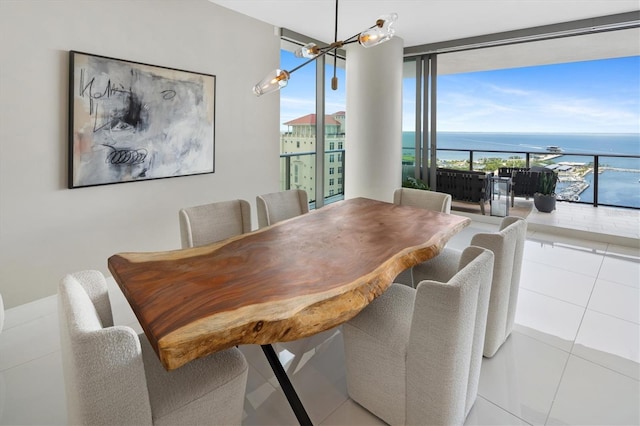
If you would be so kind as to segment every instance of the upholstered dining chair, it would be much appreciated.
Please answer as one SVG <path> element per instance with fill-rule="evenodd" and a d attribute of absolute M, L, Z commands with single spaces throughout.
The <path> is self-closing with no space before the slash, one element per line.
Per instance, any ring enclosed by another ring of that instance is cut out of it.
<path fill-rule="evenodd" d="M 394 191 L 393 198 L 393 203 L 397 205 L 402 205 L 426 209 L 440 212 L 450 214 L 452 199 L 451 195 L 433 191 L 410 188 L 399 188 Z M 413 286 L 414 281 L 411 267 L 401 272 L 394 280 L 394 282 L 403 284 Z"/>
<path fill-rule="evenodd" d="M 451 195 L 434 191 L 416 189 L 412 188 L 399 188 L 394 191 L 393 202 L 397 205 L 404 205 L 427 209 L 446 213 L 450 213 L 452 199 Z"/>
<path fill-rule="evenodd" d="M 69 424 L 135 425 L 152 424 L 241 424 L 248 365 L 242 353 L 235 347 L 191 362 L 173 371 L 166 372 L 144 334 L 138 335 L 128 326 L 114 326 L 110 302 L 105 279 L 99 271 L 83 271 L 65 276 L 58 286 L 58 301 L 63 369 L 69 419 Z"/>
<path fill-rule="evenodd" d="M 180 209 L 179 218 L 182 248 L 190 248 L 208 244 L 251 231 L 251 215 L 250 204 L 244 200 L 239 199 L 235 200 L 224 201 Z"/>
<path fill-rule="evenodd" d="M 517 303 L 524 247 L 526 237 L 527 223 L 525 219 L 511 216 L 503 218 L 499 231 L 495 233 L 478 233 L 471 239 L 471 245 L 485 248 L 491 250 L 495 256 L 495 261 L 493 269 L 489 310 L 484 348 L 484 356 L 492 358 L 509 336 L 513 328 Z M 413 278 L 415 283 L 425 279 L 432 280 L 446 281 L 456 273 L 456 268 L 462 252 L 453 249 L 445 248 L 439 255 L 427 261 L 413 267 Z"/>
<path fill-rule="evenodd" d="M 395 425 L 407 424 L 442 425 L 462 424 L 476 400 L 479 380 L 493 256 L 490 251 L 476 247 L 468 247 L 462 254 L 459 271 L 448 282 L 424 281 L 418 284 L 417 289 L 395 283 L 384 293 L 372 302 L 355 317 L 343 325 L 348 394 L 351 398 L 388 424 Z"/>
<path fill-rule="evenodd" d="M 256 196 L 256 204 L 258 220 L 258 224 L 260 228 L 309 212 L 308 196 L 306 191 L 298 189 L 284 191 Z"/>

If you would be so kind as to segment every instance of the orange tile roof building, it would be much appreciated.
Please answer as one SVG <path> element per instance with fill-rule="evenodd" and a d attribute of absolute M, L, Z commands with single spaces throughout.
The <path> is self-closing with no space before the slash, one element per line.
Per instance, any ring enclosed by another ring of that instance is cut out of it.
<path fill-rule="evenodd" d="M 310 200 L 315 200 L 315 166 L 316 138 L 316 114 L 309 114 L 284 123 L 288 130 L 281 133 L 281 153 L 284 157 L 281 167 L 281 189 L 287 189 L 287 172 L 288 170 L 289 188 L 294 189 L 303 189 L 308 192 Z M 343 176 L 344 164 L 345 122 L 345 111 L 341 111 L 325 116 L 325 168 L 324 197 L 330 197 L 344 192 Z"/>

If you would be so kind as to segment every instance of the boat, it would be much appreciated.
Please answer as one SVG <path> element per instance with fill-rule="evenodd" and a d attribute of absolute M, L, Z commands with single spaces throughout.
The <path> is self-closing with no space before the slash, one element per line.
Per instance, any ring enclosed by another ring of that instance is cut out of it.
<path fill-rule="evenodd" d="M 564 151 L 558 146 L 548 146 L 546 147 L 547 151 L 554 153 L 561 153 Z"/>

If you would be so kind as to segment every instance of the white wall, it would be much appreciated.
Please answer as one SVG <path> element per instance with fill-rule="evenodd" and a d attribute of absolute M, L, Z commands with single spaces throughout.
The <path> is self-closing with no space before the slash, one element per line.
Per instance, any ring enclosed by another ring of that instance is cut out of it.
<path fill-rule="evenodd" d="M 182 207 L 235 198 L 247 199 L 255 210 L 255 195 L 279 189 L 279 96 L 255 97 L 251 91 L 252 85 L 279 64 L 280 41 L 271 26 L 225 9 L 204 0 L 147 0 L 125 1 L 99 0 L 87 1 L 1 0 L 0 10 L 0 291 L 8 308 L 55 293 L 58 281 L 65 273 L 85 269 L 98 269 L 108 274 L 107 257 L 121 251 L 154 251 L 180 248 L 178 210 Z M 68 50 L 75 50 L 117 58 L 216 75 L 215 170 L 213 174 L 67 190 Z"/>
<path fill-rule="evenodd" d="M 348 60 L 346 64 L 346 103 L 348 110 L 346 117 L 346 124 L 349 130 L 346 134 L 345 173 L 345 198 L 364 197 L 391 202 L 394 190 L 401 186 L 402 172 L 402 112 L 403 40 L 397 36 L 390 40 L 372 48 L 363 48 L 355 43 L 347 47 Z"/>

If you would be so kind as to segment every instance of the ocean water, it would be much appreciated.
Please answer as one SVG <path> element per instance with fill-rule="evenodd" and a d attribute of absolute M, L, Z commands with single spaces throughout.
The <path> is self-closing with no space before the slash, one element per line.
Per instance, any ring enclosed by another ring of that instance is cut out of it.
<path fill-rule="evenodd" d="M 442 149 L 472 149 L 478 151 L 484 150 L 521 151 L 547 153 L 547 146 L 558 146 L 567 154 L 595 154 L 599 155 L 616 154 L 628 154 L 640 156 L 640 133 L 630 134 L 573 134 L 519 133 L 482 133 L 460 132 L 438 132 L 438 147 Z M 415 132 L 403 132 L 403 151 L 408 153 L 413 151 Z"/>
<path fill-rule="evenodd" d="M 612 167 L 620 170 L 606 170 L 598 175 L 599 185 L 598 203 L 640 208 L 640 158 L 630 158 L 610 157 L 606 155 L 631 155 L 640 156 L 640 134 L 554 134 L 532 133 L 482 133 L 460 132 L 438 132 L 438 149 L 459 149 L 474 150 L 474 158 L 488 157 L 505 159 L 514 156 L 524 157 L 520 152 L 548 153 L 547 146 L 558 146 L 563 150 L 563 154 L 551 161 L 557 163 L 564 162 L 587 163 L 593 162 L 593 155 L 599 155 L 600 166 Z M 403 155 L 414 155 L 415 132 L 403 132 Z M 438 158 L 446 160 L 460 160 L 469 158 L 468 152 L 438 151 Z M 584 179 L 591 185 L 580 196 L 580 201 L 591 203 L 594 199 L 593 188 L 593 174 L 589 172 Z M 485 151 L 508 151 L 504 153 L 482 152 Z M 559 184 L 558 190 L 564 185 Z"/>

